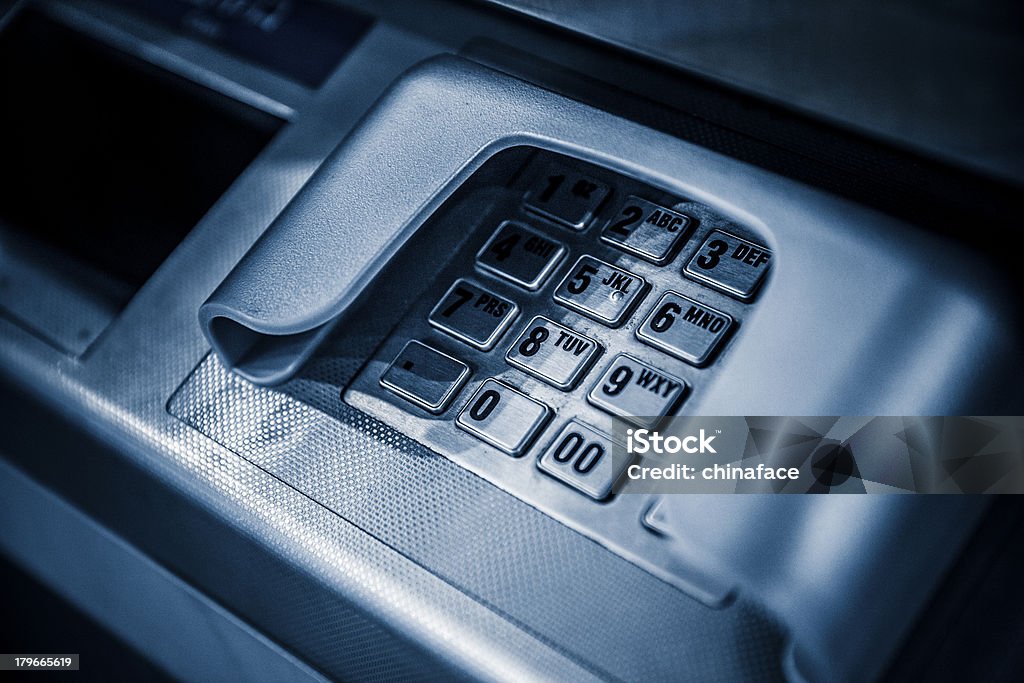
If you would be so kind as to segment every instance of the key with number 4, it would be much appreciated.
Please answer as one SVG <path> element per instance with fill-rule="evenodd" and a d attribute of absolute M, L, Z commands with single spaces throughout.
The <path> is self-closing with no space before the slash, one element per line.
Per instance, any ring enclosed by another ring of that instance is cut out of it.
<path fill-rule="evenodd" d="M 544 281 L 565 255 L 566 249 L 563 245 L 520 223 L 507 221 L 502 224 L 477 255 L 477 265 L 482 271 L 499 277 L 530 290 L 538 289 Z"/>

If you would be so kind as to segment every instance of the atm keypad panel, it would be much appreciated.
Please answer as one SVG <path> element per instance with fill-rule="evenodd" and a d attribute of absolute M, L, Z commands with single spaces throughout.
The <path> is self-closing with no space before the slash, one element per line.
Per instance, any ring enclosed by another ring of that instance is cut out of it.
<path fill-rule="evenodd" d="M 344 400 L 409 434 L 409 424 L 421 424 L 412 436 L 443 455 L 479 453 L 478 461 L 510 457 L 565 486 L 566 493 L 601 502 L 609 498 L 617 471 L 611 466 L 612 416 L 624 418 L 638 427 L 655 428 L 661 419 L 685 410 L 686 403 L 713 380 L 719 360 L 742 335 L 742 319 L 765 286 L 774 255 L 763 237 L 706 206 L 601 167 L 539 150 L 524 163 L 498 175 L 498 200 L 411 308 L 346 391 Z M 428 220 L 421 230 L 458 231 L 470 228 Z M 504 466 L 494 468 L 498 486 Z"/>

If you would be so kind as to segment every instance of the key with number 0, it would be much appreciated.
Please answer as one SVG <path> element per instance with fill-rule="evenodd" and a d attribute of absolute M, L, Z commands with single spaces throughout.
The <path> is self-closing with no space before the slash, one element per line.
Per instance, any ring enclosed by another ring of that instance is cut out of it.
<path fill-rule="evenodd" d="M 456 421 L 459 427 L 509 455 L 516 457 L 522 455 L 553 413 L 550 408 L 501 382 L 491 378 L 482 384 L 460 413 Z"/>

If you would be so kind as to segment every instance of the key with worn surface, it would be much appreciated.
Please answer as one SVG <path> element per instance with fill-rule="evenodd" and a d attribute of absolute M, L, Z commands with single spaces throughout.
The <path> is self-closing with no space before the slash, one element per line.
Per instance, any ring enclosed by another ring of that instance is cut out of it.
<path fill-rule="evenodd" d="M 607 243 L 658 265 L 662 265 L 669 262 L 691 233 L 693 223 L 688 216 L 673 210 L 635 196 L 629 196 L 617 213 L 608 223 L 602 233 L 601 239 Z"/>
<path fill-rule="evenodd" d="M 536 316 L 506 353 L 506 360 L 514 366 L 562 390 L 570 390 L 599 354 L 602 348 L 595 340 L 542 316 Z"/>
<path fill-rule="evenodd" d="M 459 414 L 456 423 L 459 427 L 509 455 L 516 457 L 522 455 L 553 413 L 550 408 L 503 383 L 491 378 L 483 383 Z"/>
<path fill-rule="evenodd" d="M 685 267 L 684 272 L 687 276 L 700 281 L 743 301 L 751 299 L 764 279 L 771 265 L 772 253 L 767 248 L 721 230 L 714 230 L 707 238 Z"/>
<path fill-rule="evenodd" d="M 455 281 L 428 316 L 429 324 L 472 346 L 485 351 L 490 350 L 518 314 L 519 308 L 517 304 L 491 291 L 464 279 Z"/>
<path fill-rule="evenodd" d="M 582 256 L 570 270 L 554 293 L 554 301 L 606 325 L 614 327 L 619 326 L 642 298 L 647 288 L 647 282 L 641 277 L 590 256 Z"/>
<path fill-rule="evenodd" d="M 379 382 L 385 388 L 434 414 L 441 414 L 461 388 L 470 374 L 470 369 L 465 363 L 416 340 L 410 340 L 381 376 Z"/>
<path fill-rule="evenodd" d="M 680 359 L 698 366 L 706 363 L 729 331 L 733 323 L 732 318 L 727 314 L 712 308 L 698 301 L 670 291 L 664 294 L 635 333 L 639 340 Z"/>
<path fill-rule="evenodd" d="M 502 278 L 527 289 L 534 290 L 538 288 L 563 258 L 566 252 L 564 245 L 549 238 L 524 224 L 512 221 L 503 222 L 478 254 L 476 258 L 478 268 L 487 273 Z"/>
<path fill-rule="evenodd" d="M 553 166 L 546 173 L 539 176 L 525 196 L 524 205 L 527 210 L 571 229 L 579 231 L 585 229 L 610 192 L 608 185 L 594 178 L 560 166 Z"/>
<path fill-rule="evenodd" d="M 677 406 L 687 389 L 686 382 L 638 359 L 626 354 L 618 354 L 593 386 L 587 397 L 590 403 L 611 414 L 622 417 L 641 427 L 653 428 Z"/>

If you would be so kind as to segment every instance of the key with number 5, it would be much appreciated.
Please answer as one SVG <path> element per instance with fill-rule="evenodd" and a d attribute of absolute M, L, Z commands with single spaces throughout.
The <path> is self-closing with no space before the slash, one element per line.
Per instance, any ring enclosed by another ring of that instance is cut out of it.
<path fill-rule="evenodd" d="M 647 283 L 643 278 L 599 260 L 590 256 L 582 256 L 570 270 L 554 293 L 555 301 L 599 322 L 614 327 L 619 326 L 646 293 Z"/>

